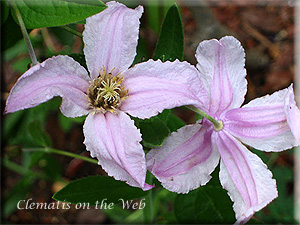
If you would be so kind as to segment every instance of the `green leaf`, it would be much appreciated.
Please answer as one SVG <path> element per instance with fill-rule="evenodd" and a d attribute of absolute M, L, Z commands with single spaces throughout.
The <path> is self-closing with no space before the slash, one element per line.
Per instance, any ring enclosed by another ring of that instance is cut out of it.
<path fill-rule="evenodd" d="M 143 145 L 149 148 L 152 148 L 156 146 L 160 146 L 163 142 L 168 135 L 169 137 L 170 132 L 166 124 L 160 118 L 156 117 L 152 117 L 152 118 L 144 120 L 139 120 L 138 125 L 139 128 L 142 134 L 142 136 L 143 142 L 142 140 Z"/>
<path fill-rule="evenodd" d="M 30 134 L 36 143 L 37 144 L 40 146 L 47 147 L 51 147 L 51 140 L 50 138 L 41 125 L 40 121 L 38 120 L 32 121 L 29 125 L 28 129 Z"/>
<path fill-rule="evenodd" d="M 115 205 L 114 208 L 110 209 L 105 209 L 103 210 L 108 218 L 114 222 L 113 224 L 143 224 L 143 210 L 137 210 L 133 212 L 133 211 L 128 210 L 124 210 L 122 205 Z"/>
<path fill-rule="evenodd" d="M 160 26 L 162 22 L 162 21 L 170 7 L 176 3 L 176 0 L 152 0 L 151 3 L 152 4 L 146 4 L 145 7 L 145 11 L 146 21 L 149 27 L 157 34 L 158 34 L 160 30 Z"/>
<path fill-rule="evenodd" d="M 35 28 L 48 27 L 59 26 L 80 21 L 88 17 L 98 13 L 105 9 L 107 7 L 99 0 L 72 0 L 67 1 L 59 0 L 43 0 L 45 1 L 37 0 L 17 0 L 15 2 L 21 14 L 23 20 L 25 24 L 26 28 Z"/>
<path fill-rule="evenodd" d="M 158 0 L 152 0 L 151 4 L 149 4 L 145 6 L 146 10 L 147 21 L 149 25 L 150 28 L 156 33 L 158 33 L 160 28 L 160 6 Z"/>
<path fill-rule="evenodd" d="M 9 8 L 5 0 L 2 0 L 1 3 L 1 25 L 7 20 L 9 13 Z"/>
<path fill-rule="evenodd" d="M 62 45 L 64 45 L 63 51 L 60 51 L 60 55 L 64 54 L 66 51 L 66 54 L 72 52 L 72 48 L 74 43 L 74 41 L 76 38 L 76 36 L 70 32 L 65 30 L 60 27 L 51 27 L 47 29 L 49 30 L 48 31 L 56 37 Z M 76 24 L 71 24 L 67 26 L 70 28 L 76 30 Z"/>
<path fill-rule="evenodd" d="M 262 221 L 267 224 L 273 224 L 277 223 L 286 224 L 296 224 L 294 212 L 295 212 L 294 205 L 294 195 L 291 188 L 294 182 L 293 177 L 293 171 L 291 167 L 284 167 L 277 165 L 271 170 L 276 180 L 278 192 L 278 197 L 268 205 L 268 207 L 256 213 L 255 217 L 259 218 Z"/>
<path fill-rule="evenodd" d="M 28 131 L 29 131 L 30 124 L 32 121 L 39 120 L 44 127 L 47 120 L 47 116 L 50 111 L 58 111 L 58 108 L 61 102 L 61 98 L 54 98 L 49 101 L 39 105 L 33 108 L 27 109 L 10 114 L 6 115 L 3 126 L 3 140 L 5 140 L 6 144 L 11 145 L 20 145 L 21 142 L 23 147 L 37 147 L 39 146 Z"/>
<path fill-rule="evenodd" d="M 23 167 L 27 169 L 32 169 L 41 159 L 44 155 L 46 153 L 40 152 L 29 152 L 23 151 Z"/>
<path fill-rule="evenodd" d="M 183 60 L 184 41 L 184 37 L 182 23 L 180 13 L 178 8 L 175 3 L 168 11 L 162 26 L 161 30 L 155 51 L 153 57 L 154 60 L 159 59 L 173 61 L 176 59 Z"/>
<path fill-rule="evenodd" d="M 70 131 L 71 128 L 75 125 L 81 124 L 82 125 L 84 123 L 86 116 L 78 117 L 73 118 L 64 116 L 61 112 L 58 116 L 58 120 L 60 125 L 64 132 L 66 132 Z"/>
<path fill-rule="evenodd" d="M 186 224 L 191 223 L 206 224 L 210 223 L 217 224 L 225 224 L 223 223 L 231 224 L 235 222 L 235 218 L 234 213 L 232 207 L 232 203 L 229 197 L 218 181 L 218 171 L 215 171 L 212 180 L 206 185 L 201 187 L 196 190 L 190 192 L 186 195 L 182 194 L 178 195 L 175 201 L 174 206 L 174 212 L 178 222 Z"/>
<path fill-rule="evenodd" d="M 88 70 L 87 67 L 85 57 L 83 54 L 73 53 L 68 55 L 71 57 L 87 70 Z"/>
<path fill-rule="evenodd" d="M 8 17 L 3 25 L 1 25 L 1 30 L 3 39 L 2 50 L 6 50 L 12 47 L 17 43 L 23 38 L 20 28 L 16 23 L 13 18 L 11 14 L 9 14 Z M 4 57 L 6 61 L 8 57 Z M 24 42 L 25 47 L 26 49 L 26 46 Z M 27 48 L 26 50 L 28 51 Z M 1 2 L 3 2 L 2 0 Z M 5 53 L 6 55 L 6 52 Z"/>
<path fill-rule="evenodd" d="M 14 70 L 15 71 L 21 74 L 25 72 L 26 71 L 28 67 L 27 67 L 31 62 L 30 58 L 27 58 L 26 57 L 22 58 L 16 59 L 16 61 L 12 62 L 12 67 Z"/>
<path fill-rule="evenodd" d="M 39 161 L 38 162 L 38 166 L 43 170 L 45 174 L 53 179 L 56 179 L 61 177 L 62 175 L 62 169 L 60 163 L 56 160 L 55 160 L 54 156 L 47 154 L 43 154 Z"/>
<path fill-rule="evenodd" d="M 149 119 L 142 120 L 140 119 L 134 118 L 135 122 L 135 125 L 139 128 L 142 135 L 142 139 L 143 139 L 142 143 L 145 147 L 152 148 L 162 145 L 165 139 L 169 136 L 171 132 L 175 131 L 181 127 L 185 125 L 185 123 L 175 116 L 172 112 L 172 111 L 167 109 L 158 115 Z"/>
<path fill-rule="evenodd" d="M 124 182 L 116 180 L 110 177 L 98 176 L 90 176 L 88 177 L 79 179 L 70 183 L 58 192 L 54 194 L 53 199 L 64 202 L 69 202 L 74 204 L 81 203 L 90 203 L 90 205 L 95 205 L 98 200 L 99 205 L 103 199 L 108 199 L 105 201 L 109 204 L 110 203 L 122 203 L 119 199 L 123 199 L 125 201 L 143 197 L 148 193 L 143 191 L 139 188 L 132 187 Z"/>
<path fill-rule="evenodd" d="M 162 112 L 162 113 L 158 115 L 158 119 L 159 117 L 167 126 L 171 133 L 172 132 L 177 131 L 177 130 L 185 125 L 186 125 L 182 120 L 173 114 L 172 110 L 168 109 L 167 109 Z"/>
<path fill-rule="evenodd" d="M 132 65 L 134 65 L 138 63 L 142 62 L 148 59 L 149 59 L 149 55 L 148 54 L 146 40 L 144 38 L 140 37 L 138 41 L 137 49 L 137 53 L 135 57 L 134 61 Z"/>
<path fill-rule="evenodd" d="M 87 5 L 96 6 L 106 6 L 99 0 L 61 0 L 67 2 L 71 2 L 79 4 Z"/>

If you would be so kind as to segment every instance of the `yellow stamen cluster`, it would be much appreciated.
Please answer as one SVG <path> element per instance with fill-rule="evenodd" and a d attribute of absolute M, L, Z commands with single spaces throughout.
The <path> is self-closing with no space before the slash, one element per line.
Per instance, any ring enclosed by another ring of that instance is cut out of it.
<path fill-rule="evenodd" d="M 107 75 L 104 67 L 100 72 L 98 78 L 94 79 L 95 80 L 90 81 L 90 85 L 87 91 L 88 98 L 90 107 L 93 108 L 95 113 L 99 112 L 104 113 L 108 111 L 115 113 L 125 99 L 128 98 L 128 90 L 126 90 L 122 84 L 124 77 L 119 75 L 121 74 L 119 73 L 115 75 L 112 75 L 113 69 Z"/>

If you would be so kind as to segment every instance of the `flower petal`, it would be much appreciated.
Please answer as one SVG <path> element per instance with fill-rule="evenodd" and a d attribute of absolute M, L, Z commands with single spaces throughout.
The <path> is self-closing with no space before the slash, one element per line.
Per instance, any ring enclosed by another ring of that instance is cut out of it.
<path fill-rule="evenodd" d="M 226 189 L 231 199 L 234 203 L 233 208 L 236 214 L 237 224 L 242 224 L 247 222 L 252 216 L 256 212 L 263 208 L 278 196 L 276 185 L 276 181 L 272 177 L 272 173 L 268 170 L 266 166 L 259 157 L 252 153 L 235 138 L 225 131 L 218 132 L 215 132 L 212 136 L 213 145 L 217 147 L 221 156 L 220 181 L 224 189 Z"/>
<path fill-rule="evenodd" d="M 85 122 L 84 127 L 85 144 L 92 157 L 97 157 L 99 163 L 108 174 L 118 180 L 126 181 L 130 186 L 140 187 L 145 190 L 152 188 L 153 187 L 145 183 L 146 169 L 145 156 L 141 144 L 139 143 L 142 139 L 139 130 L 134 126 L 134 122 L 124 112 L 119 112 L 117 115 L 109 112 L 104 114 L 100 113 L 88 116 Z"/>
<path fill-rule="evenodd" d="M 288 88 L 274 93 L 270 96 L 268 95 L 261 98 L 257 98 L 241 108 L 231 110 L 225 113 L 223 121 L 224 121 L 224 126 L 226 130 L 246 144 L 260 150 L 269 151 L 280 151 L 288 149 L 298 145 L 287 121 L 286 111 L 289 105 L 295 110 L 297 109 L 296 105 L 288 102 L 285 108 L 286 97 L 288 93 Z M 290 117 L 294 122 L 297 120 L 297 116 L 290 113 Z"/>
<path fill-rule="evenodd" d="M 83 33 L 84 51 L 88 68 L 92 77 L 95 78 L 99 75 L 99 71 L 105 66 L 106 71 L 110 71 L 115 68 L 114 72 L 117 73 L 126 71 L 132 63 L 136 54 L 136 48 L 138 39 L 139 25 L 140 24 L 139 20 L 142 14 L 143 10 L 142 6 L 137 7 L 135 10 L 128 8 L 123 4 L 112 1 L 107 3 L 107 8 L 100 13 L 86 19 L 85 29 Z"/>
<path fill-rule="evenodd" d="M 85 92 L 88 88 L 89 84 L 89 77 L 86 70 L 78 63 L 70 57 L 66 56 L 56 56 L 34 66 L 24 73 L 18 80 L 12 89 L 6 103 L 5 113 L 9 113 L 28 108 L 34 107 L 39 104 L 47 101 L 56 96 L 61 96 L 63 99 L 62 104 L 60 109 L 65 116 L 70 117 L 75 117 L 85 115 L 88 113 L 88 100 Z"/>
<path fill-rule="evenodd" d="M 233 37 L 226 36 L 219 41 L 215 39 L 201 42 L 198 47 L 196 53 L 196 57 L 198 62 L 197 67 L 200 72 L 203 82 L 210 96 L 210 112 L 211 116 L 217 115 L 222 111 L 240 107 L 243 102 L 247 90 L 246 71 L 244 67 L 245 63 L 245 53 L 239 41 Z"/>
<path fill-rule="evenodd" d="M 147 167 L 149 171 L 153 173 L 166 189 L 179 193 L 187 193 L 191 190 L 195 189 L 202 185 L 205 185 L 211 178 L 210 174 L 213 172 L 219 161 L 219 153 L 212 150 L 210 138 L 211 136 L 211 131 L 207 131 L 205 127 L 198 124 L 194 125 L 189 125 L 182 128 L 177 131 L 172 133 L 170 137 L 165 140 L 164 144 L 160 147 L 152 150 L 146 155 Z"/>
<path fill-rule="evenodd" d="M 298 143 L 299 146 L 300 144 L 300 113 L 299 108 L 297 108 L 294 96 L 293 86 L 292 85 L 288 88 L 288 92 L 285 99 L 285 110 L 288 126 L 289 124 L 290 129 Z"/>
<path fill-rule="evenodd" d="M 157 61 L 149 60 L 149 61 L 135 65 L 134 67 L 126 71 L 124 83 L 125 88 L 129 90 L 129 98 L 124 101 L 121 107 L 122 111 L 127 111 L 130 115 L 144 119 L 155 115 L 167 108 L 173 108 L 179 106 L 193 104 L 198 105 L 203 108 L 205 107 L 205 101 L 208 100 L 206 92 L 200 80 L 198 71 L 188 63 L 177 60 L 173 62 L 167 62 L 163 63 L 159 60 Z"/>

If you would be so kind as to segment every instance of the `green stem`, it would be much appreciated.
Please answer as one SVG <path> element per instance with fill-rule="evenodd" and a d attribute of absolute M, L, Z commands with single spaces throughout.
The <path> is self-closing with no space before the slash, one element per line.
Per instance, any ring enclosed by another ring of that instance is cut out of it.
<path fill-rule="evenodd" d="M 13 9 L 14 9 L 16 16 L 20 26 L 21 30 L 22 33 L 26 44 L 29 51 L 29 54 L 33 65 L 39 64 L 38 63 L 38 62 L 32 45 L 28 34 L 26 28 L 19 10 L 18 10 L 17 6 L 14 1 L 15 0 L 9 0 Z"/>
<path fill-rule="evenodd" d="M 143 210 L 144 218 L 144 223 L 147 224 L 152 224 L 154 220 L 153 205 L 153 189 L 150 189 L 148 192 L 147 196 L 145 198 L 145 202 L 146 204 Z M 146 181 L 146 183 L 152 184 L 152 180 L 153 178 L 151 174 L 147 174 L 150 176 L 147 176 Z"/>
<path fill-rule="evenodd" d="M 221 130 L 223 127 L 223 123 L 220 121 L 215 120 L 215 119 L 208 114 L 197 108 L 193 106 L 185 106 L 189 109 L 195 112 L 209 120 L 214 126 L 215 130 Z"/>
<path fill-rule="evenodd" d="M 23 175 L 29 175 L 37 178 L 44 179 L 48 179 L 48 178 L 45 174 L 33 171 L 32 171 L 21 166 L 13 162 L 12 162 L 6 158 L 3 158 L 2 162 L 4 167 L 17 173 Z"/>
<path fill-rule="evenodd" d="M 67 26 L 61 26 L 61 28 L 81 38 L 84 36 L 81 34 L 82 33 L 75 31 L 77 30 L 72 29 Z"/>
<path fill-rule="evenodd" d="M 69 152 L 64 151 L 46 147 L 47 148 L 27 148 L 22 150 L 27 151 L 36 151 L 43 152 L 51 154 L 52 153 L 66 156 L 83 160 L 94 164 L 98 164 L 98 161 L 94 159 L 89 158 L 84 156 L 79 155 Z"/>

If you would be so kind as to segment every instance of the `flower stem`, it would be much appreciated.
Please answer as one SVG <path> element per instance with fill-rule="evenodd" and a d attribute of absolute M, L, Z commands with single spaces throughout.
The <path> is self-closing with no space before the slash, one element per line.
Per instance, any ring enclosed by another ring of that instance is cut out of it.
<path fill-rule="evenodd" d="M 3 166 L 10 170 L 11 170 L 19 174 L 24 175 L 29 175 L 36 178 L 43 179 L 47 179 L 49 178 L 45 174 L 34 171 L 32 171 L 21 166 L 11 161 L 5 157 L 2 160 L 2 162 Z"/>
<path fill-rule="evenodd" d="M 215 129 L 217 130 L 221 130 L 223 127 L 223 123 L 220 121 L 215 120 L 215 119 L 208 114 L 197 108 L 193 106 L 187 106 L 185 107 L 195 112 L 209 120 L 214 126 Z"/>
<path fill-rule="evenodd" d="M 153 189 L 150 189 L 148 192 L 147 197 L 146 195 L 145 200 L 146 204 L 144 210 L 143 208 L 144 219 L 144 223 L 147 224 L 152 224 L 154 220 L 153 203 Z M 152 184 L 152 182 L 153 178 L 151 174 L 147 174 L 146 181 L 146 183 Z"/>
<path fill-rule="evenodd" d="M 21 30 L 22 33 L 26 44 L 29 51 L 29 54 L 33 65 L 39 64 L 38 63 L 38 62 L 32 45 L 28 34 L 26 28 L 19 10 L 18 10 L 17 6 L 14 1 L 15 0 L 9 0 L 10 3 L 15 12 L 16 16 L 20 26 Z"/>
<path fill-rule="evenodd" d="M 26 148 L 22 150 L 27 151 L 36 151 L 43 152 L 51 154 L 52 153 L 66 156 L 83 160 L 94 164 L 98 164 L 98 161 L 94 159 L 89 158 L 84 156 L 78 155 L 70 152 L 62 151 L 64 150 L 59 150 L 52 148 L 44 147 L 46 148 Z"/>
<path fill-rule="evenodd" d="M 83 37 L 83 35 L 75 30 L 70 28 L 71 27 L 65 26 L 61 26 L 61 28 L 77 36 L 81 38 Z"/>

